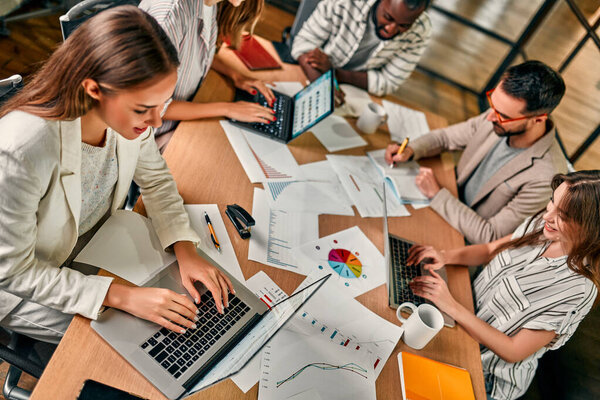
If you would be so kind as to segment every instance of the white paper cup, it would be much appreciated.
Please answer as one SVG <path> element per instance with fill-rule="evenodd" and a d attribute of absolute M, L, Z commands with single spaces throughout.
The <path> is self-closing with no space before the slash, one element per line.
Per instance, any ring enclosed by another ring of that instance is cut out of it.
<path fill-rule="evenodd" d="M 364 108 L 359 117 L 357 121 L 357 128 L 364 133 L 369 134 L 374 133 L 381 124 L 387 120 L 387 114 L 382 106 L 376 103 L 371 102 Z"/>
<path fill-rule="evenodd" d="M 425 347 L 429 342 L 444 326 L 444 320 L 440 311 L 435 307 L 429 304 L 422 304 L 417 307 L 413 303 L 407 302 L 400 305 L 396 312 L 397 317 L 403 324 L 404 331 L 403 336 L 403 341 L 410 347 L 419 350 Z M 413 311 L 409 318 L 404 318 L 400 312 L 405 308 L 409 308 Z"/>

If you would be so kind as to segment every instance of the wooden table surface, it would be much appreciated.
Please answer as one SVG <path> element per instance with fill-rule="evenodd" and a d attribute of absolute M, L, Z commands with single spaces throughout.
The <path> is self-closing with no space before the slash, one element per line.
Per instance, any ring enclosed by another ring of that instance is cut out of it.
<path fill-rule="evenodd" d="M 164 154 L 185 203 L 218 204 L 223 220 L 228 220 L 224 212 L 227 204 L 236 203 L 251 211 L 254 185 L 248 179 L 216 118 L 199 121 L 181 122 Z M 91 329 L 88 319 L 76 315 L 33 393 L 32 400 L 62 399 L 75 399 L 85 379 L 93 379 L 130 392 L 147 399 L 164 399 L 163 395 L 132 367 Z M 399 351 L 408 351 L 464 368 L 470 372 L 476 398 L 485 399 L 485 393 L 479 346 L 459 325 L 454 328 L 445 327 L 423 350 L 417 351 L 409 348 L 400 340 L 376 382 L 378 399 L 400 398 L 399 372 L 396 357 Z M 411 217 L 390 218 L 390 232 L 422 244 L 434 245 L 441 250 L 464 246 L 463 237 L 429 208 L 414 210 L 410 206 Z M 227 229 L 246 279 L 263 269 L 288 295 L 303 281 L 303 276 L 248 260 L 248 241 L 241 239 L 231 224 L 226 222 Z M 361 218 L 355 210 L 355 216 L 319 215 L 319 233 L 320 237 L 357 225 L 383 253 L 382 218 Z M 219 101 L 231 101 L 234 91 L 231 82 L 211 70 L 194 100 L 198 102 Z M 328 152 L 309 131 L 287 145 L 299 164 L 323 160 Z M 191 397 L 195 399 L 256 399 L 258 395 L 258 384 L 245 394 L 229 379 Z M 473 304 L 468 271 L 464 268 L 448 267 L 449 289 L 460 303 L 472 310 Z M 394 311 L 388 307 L 386 286 L 382 285 L 356 298 L 366 307 L 391 322 L 399 324 Z M 448 154 L 439 158 L 422 160 L 419 164 L 432 167 L 441 185 L 456 193 L 454 167 Z M 306 78 L 299 67 L 285 64 L 281 70 L 254 72 L 255 76 L 264 80 L 305 82 Z M 374 134 L 361 136 L 368 142 L 368 146 L 337 152 L 335 154 L 361 155 L 368 151 L 385 147 L 389 141 L 389 134 L 385 125 Z M 426 111 L 427 120 L 431 129 L 446 126 L 446 120 Z M 240 61 L 225 48 L 223 54 L 235 68 L 248 73 Z M 271 43 L 263 42 L 266 48 L 274 54 Z M 355 127 L 355 119 L 349 119 L 350 123 Z"/>

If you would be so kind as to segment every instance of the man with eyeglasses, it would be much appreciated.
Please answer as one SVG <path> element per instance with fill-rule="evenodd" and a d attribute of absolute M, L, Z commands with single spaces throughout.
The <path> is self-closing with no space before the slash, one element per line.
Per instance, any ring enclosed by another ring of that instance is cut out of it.
<path fill-rule="evenodd" d="M 404 80 L 410 76 L 426 47 L 431 35 L 431 22 L 425 11 L 431 0 L 321 0 L 293 40 L 291 56 L 298 61 L 308 78 L 313 81 L 331 68 L 335 68 L 337 81 L 341 83 L 348 83 L 380 96 L 394 92 Z M 343 95 L 337 90 L 336 99 L 340 101 Z"/>
<path fill-rule="evenodd" d="M 422 167 L 416 179 L 416 183 L 422 193 L 431 200 L 431 208 L 465 236 L 469 243 L 486 243 L 511 233 L 526 218 L 542 209 L 551 195 L 550 182 L 555 173 L 567 173 L 567 162 L 556 139 L 556 129 L 549 115 L 559 103 L 565 91 L 564 81 L 560 75 L 541 61 L 527 61 L 506 71 L 497 87 L 487 93 L 490 109 L 481 114 L 466 121 L 446 128 L 435 130 L 413 141 L 400 155 L 396 155 L 399 145 L 390 143 L 386 151 L 386 162 L 396 163 L 433 156 L 445 151 L 463 150 L 462 156 L 456 168 L 459 198 L 454 197 L 447 189 L 441 188 L 431 169 Z"/>

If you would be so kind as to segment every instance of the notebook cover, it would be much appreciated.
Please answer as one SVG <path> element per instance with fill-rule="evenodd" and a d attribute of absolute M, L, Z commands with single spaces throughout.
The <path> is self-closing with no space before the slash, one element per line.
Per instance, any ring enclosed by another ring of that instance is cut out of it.
<path fill-rule="evenodd" d="M 398 359 L 403 396 L 405 400 L 466 400 L 475 399 L 469 372 L 464 369 L 409 353 L 402 352 L 398 354 Z"/>
<path fill-rule="evenodd" d="M 282 67 L 252 35 L 245 35 L 242 39 L 239 50 L 233 50 L 234 52 L 246 66 L 246 67 L 251 70 L 278 69 Z"/>

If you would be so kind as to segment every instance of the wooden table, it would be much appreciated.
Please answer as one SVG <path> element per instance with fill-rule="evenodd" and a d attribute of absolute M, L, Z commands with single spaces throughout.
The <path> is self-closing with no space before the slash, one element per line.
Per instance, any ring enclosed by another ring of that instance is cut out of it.
<path fill-rule="evenodd" d="M 248 179 L 217 119 L 181 123 L 164 154 L 185 203 L 217 203 L 223 219 L 227 220 L 224 211 L 227 204 L 236 203 L 248 210 L 252 209 L 253 185 Z M 85 379 L 93 379 L 149 399 L 164 399 L 163 395 L 132 367 L 92 330 L 86 318 L 75 317 L 33 393 L 32 400 L 63 399 L 75 399 Z M 477 399 L 485 399 L 485 393 L 479 346 L 461 327 L 445 328 L 421 351 L 410 350 L 401 340 L 376 381 L 378 399 L 400 398 L 399 374 L 396 356 L 399 351 L 409 351 L 437 360 L 466 368 L 470 372 Z M 411 217 L 390 218 L 390 232 L 422 244 L 431 244 L 440 249 L 456 248 L 465 245 L 462 236 L 429 208 L 411 211 Z M 262 269 L 285 291 L 290 294 L 303 280 L 303 276 L 248 260 L 248 241 L 242 240 L 230 223 L 225 222 L 246 280 Z M 357 224 L 383 253 L 382 218 L 361 218 L 356 211 L 354 216 L 320 215 L 319 220 L 320 238 Z M 299 164 L 324 160 L 327 151 L 311 133 L 306 133 L 290 143 L 289 147 Z M 231 101 L 234 92 L 231 83 L 211 70 L 194 101 Z M 258 384 L 244 395 L 231 380 L 227 380 L 195 395 L 192 399 L 257 399 Z M 448 272 L 450 291 L 460 303 L 472 310 L 473 306 L 469 277 L 466 269 L 449 267 Z M 386 286 L 383 285 L 358 297 L 358 301 L 385 319 L 398 324 L 394 311 L 388 307 Z M 440 158 L 421 160 L 420 164 L 432 167 L 441 185 L 456 193 L 454 168 L 449 156 Z M 306 78 L 298 66 L 284 65 L 282 70 L 255 72 L 258 78 L 276 81 L 294 80 L 304 82 Z M 365 147 L 342 151 L 335 154 L 361 155 L 368 151 L 385 147 L 389 141 L 389 135 L 385 126 L 373 135 L 362 135 L 369 144 Z M 445 119 L 426 112 L 429 127 L 437 128 L 447 125 Z M 224 50 L 232 65 L 247 73 L 244 66 L 229 51 Z M 275 53 L 270 43 L 263 42 L 270 51 Z"/>

